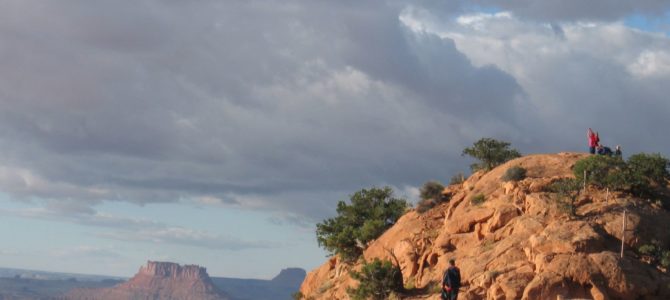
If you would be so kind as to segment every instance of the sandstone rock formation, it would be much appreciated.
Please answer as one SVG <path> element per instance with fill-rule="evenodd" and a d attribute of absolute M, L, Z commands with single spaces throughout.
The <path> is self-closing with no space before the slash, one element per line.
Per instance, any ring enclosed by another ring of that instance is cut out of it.
<path fill-rule="evenodd" d="M 79 300 L 121 300 L 125 299 L 142 300 L 224 300 L 229 298 L 213 284 L 205 269 L 196 265 L 189 265 L 181 266 L 175 263 L 149 261 L 146 266 L 142 266 L 137 274 L 128 281 L 110 288 L 98 289 L 77 289 L 69 292 L 64 299 Z"/>
<path fill-rule="evenodd" d="M 406 299 L 439 299 L 439 283 L 449 258 L 455 258 L 460 268 L 464 285 L 458 299 L 629 299 L 670 299 L 670 277 L 665 273 L 641 261 L 634 250 L 652 238 L 664 241 L 670 241 L 670 213 L 646 200 L 622 193 L 616 193 L 590 188 L 575 201 L 576 216 L 571 216 L 558 206 L 557 194 L 547 192 L 547 186 L 561 178 L 573 177 L 571 167 L 585 154 L 561 153 L 548 155 L 531 155 L 513 160 L 487 173 L 476 173 L 461 185 L 447 187 L 444 193 L 452 196 L 450 202 L 439 205 L 423 214 L 412 211 L 407 213 L 391 228 L 376 240 L 369 244 L 363 255 L 368 261 L 374 258 L 391 259 L 390 251 L 398 258 L 407 292 L 402 296 Z M 333 257 L 320 267 L 310 272 L 301 286 L 301 291 L 306 299 L 349 299 L 346 289 L 358 283 L 349 276 L 349 270 L 359 268 L 361 264 L 347 265 Z M 527 169 L 527 178 L 517 182 L 502 182 L 500 178 L 510 166 L 520 166 Z M 621 260 L 619 253 L 621 243 L 622 211 L 624 207 L 628 210 L 625 257 Z M 484 203 L 476 205 L 470 202 L 471 197 L 478 194 L 486 195 Z"/>

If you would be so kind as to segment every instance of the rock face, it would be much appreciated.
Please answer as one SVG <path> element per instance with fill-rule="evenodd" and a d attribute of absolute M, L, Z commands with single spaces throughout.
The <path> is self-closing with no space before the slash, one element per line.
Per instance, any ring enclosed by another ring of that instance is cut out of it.
<path fill-rule="evenodd" d="M 288 268 L 286 269 L 282 269 L 280 273 L 271 280 L 273 284 L 288 286 L 299 286 L 304 279 L 306 275 L 306 271 L 300 268 Z"/>
<path fill-rule="evenodd" d="M 547 190 L 547 186 L 558 179 L 572 177 L 572 165 L 585 154 L 561 153 L 548 155 L 530 155 L 506 163 L 487 173 L 476 173 L 461 185 L 447 187 L 443 193 L 451 195 L 451 200 L 422 214 L 412 211 L 400 218 L 397 223 L 376 240 L 369 244 L 363 255 L 368 261 L 374 258 L 391 259 L 389 251 L 398 258 L 406 287 L 412 287 L 402 299 L 439 299 L 439 283 L 450 258 L 454 258 L 461 271 L 463 283 L 459 299 L 636 299 L 670 299 L 670 277 L 665 273 L 643 262 L 634 250 L 653 239 L 670 242 L 670 213 L 644 199 L 638 199 L 628 194 L 616 193 L 590 188 L 575 201 L 575 215 L 571 216 L 562 205 L 560 196 Z M 310 272 L 301 286 L 301 291 L 306 299 L 349 299 L 345 289 L 358 283 L 349 276 L 349 270 L 360 268 L 360 264 L 348 265 L 333 257 L 320 267 Z M 502 182 L 500 178 L 508 168 L 519 165 L 527 170 L 527 178 L 517 182 Z M 619 257 L 621 242 L 622 210 L 625 206 L 628 211 L 625 245 L 627 250 L 623 259 Z M 471 196 L 483 194 L 486 200 L 478 205 L 470 202 Z"/>
<path fill-rule="evenodd" d="M 229 298 L 213 284 L 205 269 L 196 265 L 189 265 L 181 266 L 175 263 L 165 262 L 155 262 L 149 261 L 146 265 L 141 267 L 138 273 L 128 281 L 110 288 L 98 289 L 80 289 L 74 290 L 67 294 L 65 299 L 78 300 L 120 300 L 124 299 L 141 300 L 224 300 Z"/>

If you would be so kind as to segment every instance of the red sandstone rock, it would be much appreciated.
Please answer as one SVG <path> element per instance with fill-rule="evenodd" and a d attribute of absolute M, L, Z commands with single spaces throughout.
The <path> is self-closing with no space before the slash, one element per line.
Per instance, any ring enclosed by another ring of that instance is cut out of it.
<path fill-rule="evenodd" d="M 122 300 L 126 299 L 141 300 L 224 300 L 229 298 L 221 291 L 215 287 L 207 273 L 205 268 L 194 265 L 181 266 L 175 263 L 165 262 L 155 262 L 149 261 L 146 266 L 142 266 L 137 274 L 128 281 L 110 288 L 96 289 L 76 289 L 67 294 L 65 299 L 72 300 Z"/>
<path fill-rule="evenodd" d="M 605 192 L 590 187 L 576 202 L 577 217 L 569 217 L 556 206 L 556 195 L 547 193 L 546 185 L 560 178 L 572 177 L 571 166 L 585 154 L 562 153 L 551 155 L 532 155 L 513 160 L 487 173 L 477 172 L 462 184 L 448 187 L 443 193 L 451 195 L 451 202 L 437 206 L 423 214 L 412 212 L 406 214 L 391 228 L 367 247 L 363 254 L 368 261 L 374 258 L 390 259 L 389 251 L 394 251 L 401 265 L 405 285 L 413 285 L 416 289 L 404 295 L 402 299 L 439 299 L 439 294 L 431 292 L 430 285 L 439 282 L 450 258 L 455 258 L 464 282 L 459 299 L 571 299 L 670 299 L 670 276 L 644 263 L 631 252 L 623 259 L 619 258 L 621 227 L 621 208 L 628 203 L 628 231 L 634 233 L 627 236 L 625 241 L 627 249 L 638 248 L 641 242 L 654 238 L 670 242 L 670 213 L 649 203 L 646 199 L 638 199 L 626 194 Z M 360 269 L 360 263 L 350 266 L 334 260 L 309 273 L 301 287 L 301 292 L 309 299 L 349 299 L 345 290 L 358 284 L 343 270 Z M 500 178 L 511 165 L 527 168 L 527 179 L 514 183 L 501 183 Z M 473 206 L 468 199 L 479 193 L 485 194 L 486 202 Z"/>

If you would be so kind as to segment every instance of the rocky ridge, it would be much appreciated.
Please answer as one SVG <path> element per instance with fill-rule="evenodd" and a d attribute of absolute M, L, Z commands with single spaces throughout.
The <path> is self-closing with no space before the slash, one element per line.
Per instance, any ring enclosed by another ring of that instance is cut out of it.
<path fill-rule="evenodd" d="M 376 240 L 369 244 L 363 255 L 366 260 L 378 258 L 391 260 L 391 252 L 398 258 L 407 292 L 402 297 L 406 299 L 439 299 L 439 283 L 449 258 L 455 258 L 462 274 L 464 284 L 458 299 L 567 299 L 572 298 L 595 299 L 670 299 L 670 277 L 665 273 L 643 262 L 633 250 L 652 239 L 670 242 L 670 213 L 652 201 L 637 198 L 625 193 L 611 192 L 590 187 L 575 200 L 575 216 L 569 216 L 558 204 L 557 195 L 549 192 L 547 187 L 556 180 L 573 177 L 571 167 L 586 154 L 561 153 L 530 155 L 510 161 L 487 173 L 477 172 L 461 184 L 447 187 L 444 192 L 452 199 L 422 214 L 412 211 L 400 218 L 397 223 Z M 349 270 L 360 268 L 360 264 L 346 265 L 334 257 L 307 275 L 300 290 L 306 299 L 349 299 L 346 289 L 358 283 L 349 276 Z M 504 182 L 499 179 L 508 168 L 519 165 L 527 170 L 527 178 L 517 182 Z M 624 206 L 628 212 L 624 259 L 619 257 L 622 233 L 622 213 Z M 486 200 L 480 204 L 471 203 L 469 199 L 478 194 L 484 195 Z"/>
<path fill-rule="evenodd" d="M 110 288 L 96 289 L 77 289 L 68 293 L 64 298 L 70 300 L 95 300 L 141 299 L 182 300 L 224 300 L 230 298 L 214 285 L 205 268 L 195 265 L 189 265 L 181 266 L 177 263 L 148 261 L 146 265 L 141 267 L 139 271 L 134 277 L 127 281 Z"/>

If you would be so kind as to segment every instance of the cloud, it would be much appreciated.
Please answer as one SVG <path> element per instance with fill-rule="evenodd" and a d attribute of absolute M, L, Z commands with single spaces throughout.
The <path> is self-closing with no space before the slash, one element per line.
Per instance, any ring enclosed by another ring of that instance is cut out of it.
<path fill-rule="evenodd" d="M 0 249 L 0 255 L 7 256 L 16 256 L 20 254 L 18 251 L 12 250 Z"/>
<path fill-rule="evenodd" d="M 507 11 L 473 13 L 474 8 L 453 3 L 431 11 L 430 0 L 409 5 L 403 1 L 376 2 L 250 1 L 238 2 L 202 1 L 192 2 L 144 0 L 132 5 L 114 1 L 30 1 L 4 1 L 0 10 L 0 107 L 0 189 L 18 199 L 49 201 L 49 211 L 75 214 L 75 221 L 102 226 L 124 222 L 98 213 L 91 207 L 104 201 L 151 202 L 195 202 L 199 205 L 234 206 L 277 213 L 275 219 L 294 224 L 313 223 L 333 214 L 335 202 L 362 188 L 373 186 L 416 187 L 429 179 L 446 181 L 469 164 L 459 155 L 462 149 L 483 136 L 508 140 L 524 152 L 582 150 L 583 128 L 594 127 L 603 131 L 606 143 L 622 143 L 626 151 L 668 149 L 660 129 L 668 125 L 667 113 L 668 37 L 633 30 L 615 21 L 630 13 L 667 9 L 667 5 L 644 0 L 636 4 L 614 3 L 599 10 L 600 1 L 591 10 L 572 0 L 562 9 L 550 9 L 556 0 L 523 8 L 518 0 L 496 5 Z M 150 241 L 158 230 L 136 238 Z M 454 18 L 440 18 L 444 10 L 454 14 Z M 474 3 L 484 8 L 494 4 L 483 1 Z M 160 226 L 128 223 L 133 227 Z"/>
<path fill-rule="evenodd" d="M 123 241 L 138 242 L 144 242 L 158 244 L 163 244 L 184 245 L 194 247 L 199 247 L 217 250 L 225 250 L 236 251 L 254 249 L 267 249 L 276 248 L 281 246 L 275 243 L 263 241 L 252 241 L 244 240 L 232 237 L 209 233 L 205 231 L 195 230 L 178 227 L 168 227 L 157 229 L 142 229 L 135 231 L 123 231 L 107 232 L 99 234 L 99 237 Z"/>
<path fill-rule="evenodd" d="M 670 12 L 670 5 L 667 1 L 651 0 L 630 1 L 618 0 L 593 0 L 589 1 L 571 0 L 546 0 L 542 1 L 522 0 L 509 0 L 505 1 L 491 0 L 457 1 L 422 0 L 410 3 L 415 6 L 423 7 L 443 16 L 449 16 L 467 14 L 480 11 L 490 11 L 501 10 L 508 11 L 523 19 L 543 22 L 582 21 L 616 21 L 632 15 L 640 15 L 652 17 L 663 17 Z"/>
<path fill-rule="evenodd" d="M 59 200 L 53 200 L 43 207 L 36 207 L 20 209 L 0 209 L 0 215 L 15 216 L 26 218 L 30 218 L 77 224 L 89 226 L 113 228 L 129 230 L 133 230 L 150 228 L 163 228 L 168 226 L 166 224 L 141 218 L 132 218 L 114 215 L 96 211 L 85 205 L 79 202 L 72 202 L 74 205 L 67 205 L 68 202 Z M 63 210 L 59 207 L 55 208 L 51 203 L 58 205 L 65 203 L 68 210 Z"/>
<path fill-rule="evenodd" d="M 77 246 L 72 248 L 55 250 L 50 254 L 53 256 L 62 259 L 81 259 L 84 257 L 93 257 L 97 259 L 101 258 L 110 259 L 115 259 L 122 258 L 122 255 L 115 250 L 111 248 L 107 247 L 101 247 L 85 245 Z"/>
<path fill-rule="evenodd" d="M 518 105 L 525 100 L 515 79 L 493 66 L 474 67 L 450 40 L 413 32 L 398 21 L 399 6 L 334 3 L 303 1 L 273 2 L 168 2 L 147 0 L 132 6 L 109 0 L 95 5 L 84 0 L 59 3 L 9 1 L 1 15 L 3 69 L 0 76 L 0 145 L 6 154 L 0 162 L 10 175 L 0 178 L 0 188 L 16 197 L 35 197 L 72 201 L 93 205 L 106 200 L 140 203 L 178 201 L 182 199 L 218 199 L 230 205 L 296 213 L 318 220 L 332 210 L 335 201 L 360 188 L 383 184 L 418 186 L 426 178 L 445 178 L 462 167 L 457 164 L 441 166 L 435 162 L 454 160 L 462 147 L 484 133 L 510 137 L 519 129 Z M 20 170 L 40 180 L 40 184 L 12 188 Z"/>
<path fill-rule="evenodd" d="M 136 241 L 163 244 L 182 245 L 219 250 L 230 250 L 234 251 L 252 249 L 265 249 L 281 247 L 277 243 L 265 241 L 250 241 L 213 233 L 208 231 L 191 229 L 179 226 L 173 226 L 165 223 L 139 218 L 124 217 L 96 211 L 62 210 L 53 209 L 47 205 L 46 207 L 38 207 L 22 209 L 0 209 L 0 215 L 14 216 L 70 223 L 101 228 L 106 228 L 112 230 L 97 234 L 98 237 L 120 241 Z M 99 252 L 100 256 L 111 257 L 112 252 L 106 248 L 82 246 L 76 248 L 64 250 L 59 250 L 53 254 L 59 256 L 69 256 L 76 257 L 76 253 L 93 255 Z M 57 203 L 60 201 L 51 201 Z"/>
<path fill-rule="evenodd" d="M 634 14 L 644 14 L 654 16 L 662 16 L 670 10 L 670 5 L 667 1 L 649 0 L 627 1 L 595 0 L 588 1 L 572 0 L 550 0 L 540 1 L 518 0 L 510 1 L 480 1 L 486 4 L 499 7 L 505 10 L 513 11 L 516 15 L 543 21 L 563 21 L 586 20 L 596 20 L 600 21 L 613 20 L 619 20 L 627 16 Z"/>
<path fill-rule="evenodd" d="M 550 25 L 542 26 L 504 13 L 486 14 L 482 13 L 471 16 L 461 16 L 456 22 L 422 23 L 422 16 L 409 12 L 402 17 L 413 29 L 438 35 L 449 40 L 454 40 L 459 50 L 466 54 L 475 65 L 495 65 L 515 78 L 526 94 L 531 109 L 525 117 L 532 126 L 522 129 L 526 136 L 545 136 L 541 143 L 524 147 L 528 151 L 553 151 L 550 149 L 583 149 L 584 143 L 581 132 L 587 127 L 597 127 L 606 138 L 602 141 L 609 145 L 622 144 L 630 153 L 643 152 L 665 152 L 669 144 L 658 129 L 670 125 L 664 116 L 670 109 L 666 96 L 670 91 L 663 81 L 669 79 L 667 57 L 669 53 L 670 39 L 666 36 L 632 29 L 619 22 L 611 23 L 566 23 L 561 26 L 561 34 L 557 36 L 555 27 Z"/>

